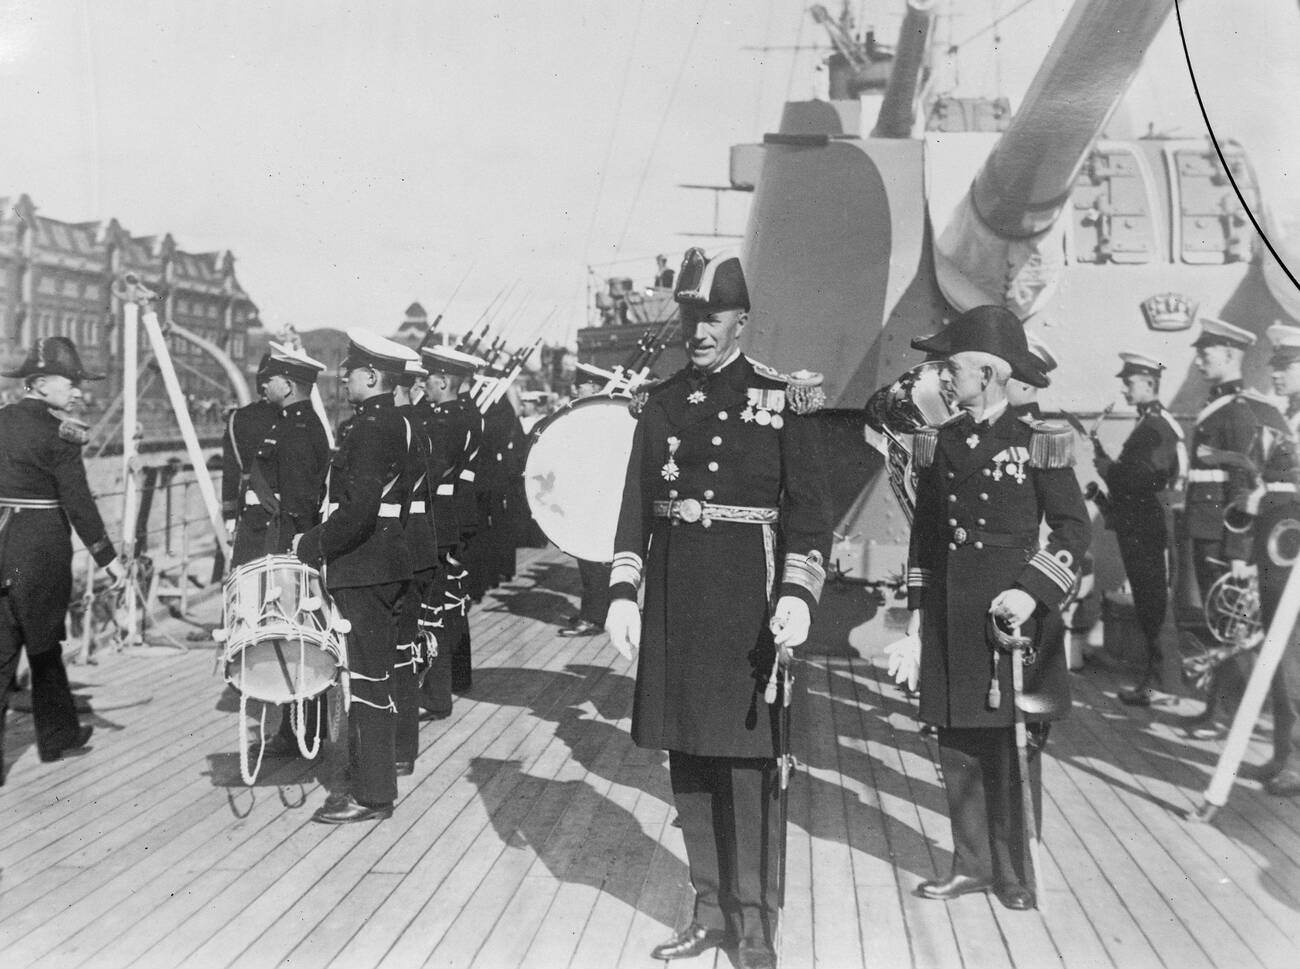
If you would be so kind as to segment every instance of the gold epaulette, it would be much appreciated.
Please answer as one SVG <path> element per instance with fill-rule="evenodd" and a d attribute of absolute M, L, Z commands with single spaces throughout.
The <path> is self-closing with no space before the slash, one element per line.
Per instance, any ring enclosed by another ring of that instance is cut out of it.
<path fill-rule="evenodd" d="M 59 437 L 64 440 L 79 446 L 85 446 L 90 441 L 90 428 L 88 424 L 71 417 L 65 417 L 59 424 Z"/>
<path fill-rule="evenodd" d="M 939 434 L 938 427 L 924 427 L 917 430 L 913 436 L 913 465 L 918 468 L 927 468 L 932 466 L 934 462 Z"/>
<path fill-rule="evenodd" d="M 814 413 L 826 405 L 826 396 L 822 386 L 824 379 L 822 374 L 805 370 L 798 370 L 787 377 L 786 397 L 789 408 L 796 414 L 805 415 Z"/>
<path fill-rule="evenodd" d="M 640 416 L 649 400 L 650 394 L 650 390 L 639 390 L 632 393 L 628 402 L 628 409 L 630 414 L 634 417 Z"/>
<path fill-rule="evenodd" d="M 1041 420 L 1027 417 L 1023 418 L 1032 430 L 1029 446 L 1029 466 L 1041 469 L 1069 468 L 1074 466 L 1074 430 L 1066 421 Z"/>

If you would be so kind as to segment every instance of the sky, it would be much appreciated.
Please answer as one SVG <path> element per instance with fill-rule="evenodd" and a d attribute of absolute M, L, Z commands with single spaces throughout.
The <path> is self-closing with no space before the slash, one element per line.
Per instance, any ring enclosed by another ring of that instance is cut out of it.
<path fill-rule="evenodd" d="M 614 273 L 648 282 L 655 253 L 728 243 L 689 235 L 713 229 L 713 195 L 680 184 L 726 184 L 728 148 L 776 128 L 784 100 L 811 96 L 812 67 L 825 51 L 786 49 L 827 42 L 802 3 L 785 0 L 409 0 L 204 0 L 0 0 L 0 195 L 29 194 L 45 215 L 74 222 L 116 217 L 134 235 L 171 232 L 184 250 L 233 250 L 239 276 L 269 327 L 367 326 L 390 333 L 413 299 L 463 330 L 493 301 L 520 344 L 546 323 L 547 338 L 569 342 L 588 319 L 589 286 Z M 1278 197 L 1300 198 L 1284 171 L 1300 124 L 1297 70 L 1300 15 L 1293 0 L 1184 1 L 1184 12 L 1211 113 L 1269 162 Z M 960 51 L 946 76 L 960 93 L 1006 93 L 1017 102 L 1070 3 L 1058 0 L 962 0 L 940 24 L 939 38 Z M 1189 134 L 1201 130 L 1171 19 L 1132 91 L 1134 115 Z M 903 0 L 853 0 L 857 23 L 893 40 Z M 747 195 L 721 198 L 720 230 L 743 233 Z M 1270 70 L 1241 71 L 1243 57 Z"/>

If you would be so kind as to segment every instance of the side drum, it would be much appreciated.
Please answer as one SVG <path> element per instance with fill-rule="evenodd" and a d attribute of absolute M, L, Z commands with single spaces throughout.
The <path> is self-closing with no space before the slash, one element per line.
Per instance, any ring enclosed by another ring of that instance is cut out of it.
<path fill-rule="evenodd" d="M 608 563 L 612 558 L 625 477 L 637 420 L 628 411 L 629 397 L 598 395 L 571 402 L 540 423 L 533 431 L 524 470 L 525 494 L 533 517 L 548 539 L 562 550 L 583 560 Z"/>
<path fill-rule="evenodd" d="M 287 555 L 270 555 L 237 568 L 224 583 L 225 629 L 224 676 L 245 697 L 271 704 L 283 704 L 317 697 L 335 683 L 346 660 L 344 636 L 349 628 L 329 600 L 318 571 Z"/>

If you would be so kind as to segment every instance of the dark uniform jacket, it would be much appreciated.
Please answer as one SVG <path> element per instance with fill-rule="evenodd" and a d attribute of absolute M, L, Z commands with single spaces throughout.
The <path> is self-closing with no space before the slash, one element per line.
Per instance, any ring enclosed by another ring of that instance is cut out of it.
<path fill-rule="evenodd" d="M 1117 458 L 1111 463 L 1104 476 L 1109 498 L 1109 513 L 1113 527 L 1127 531 L 1152 530 L 1156 524 L 1163 522 L 1164 510 L 1159 499 L 1160 493 L 1173 485 L 1180 472 L 1180 451 L 1182 436 L 1175 422 L 1157 400 L 1140 407 L 1138 422 L 1126 440 Z"/>
<path fill-rule="evenodd" d="M 80 443 L 70 434 L 61 433 L 61 422 L 42 401 L 26 398 L 0 409 L 0 582 L 12 598 L 14 611 L 32 633 L 28 638 L 28 650 L 35 652 L 58 645 L 71 592 L 71 524 L 97 564 L 104 567 L 117 556 L 87 484 Z"/>
<path fill-rule="evenodd" d="M 403 535 L 402 515 L 407 501 L 405 473 L 408 451 L 408 426 L 395 407 L 392 393 L 376 395 L 358 406 L 355 416 L 342 426 L 339 444 L 329 469 L 329 518 L 303 534 L 296 551 L 300 560 L 317 567 L 326 566 L 325 582 L 328 588 L 369 586 L 408 580 L 412 574 L 412 559 Z"/>
<path fill-rule="evenodd" d="M 432 475 L 430 469 L 430 441 L 423 422 L 414 404 L 395 408 L 410 425 L 411 432 L 404 479 L 408 482 L 409 500 L 405 536 L 410 553 L 413 572 L 418 572 L 436 568 L 438 561 L 438 543 L 433 498 Z"/>
<path fill-rule="evenodd" d="M 638 420 L 624 486 L 611 575 L 611 596 L 633 599 L 644 577 L 645 599 L 632 728 L 636 744 L 706 756 L 774 757 L 773 716 L 762 695 L 775 656 L 769 625 L 771 603 L 780 595 L 800 596 L 813 607 L 820 594 L 831 528 L 816 421 L 787 404 L 786 382 L 774 372 L 741 356 L 708 379 L 684 369 L 650 393 Z M 708 519 L 709 504 L 779 511 L 775 525 Z M 694 523 L 661 516 L 669 501 L 679 510 Z"/>
<path fill-rule="evenodd" d="M 258 453 L 258 462 L 265 467 L 265 479 L 279 502 L 279 534 L 274 546 L 278 552 L 288 551 L 294 535 L 302 534 L 319 522 L 325 494 L 325 481 L 330 459 L 330 448 L 324 426 L 308 399 L 290 405 L 273 426 Z"/>
<path fill-rule="evenodd" d="M 1032 627 L 1021 630 L 1041 647 L 1039 658 L 1026 669 L 1026 691 L 1050 694 L 1062 709 L 1068 709 L 1068 681 L 1060 637 L 1038 628 L 1057 619 L 1057 607 L 1072 589 L 1090 542 L 1090 521 L 1073 468 L 1072 429 L 1007 410 L 988 425 L 978 425 L 965 413 L 937 428 L 923 429 L 914 438 L 914 461 L 917 468 L 917 503 L 909 554 L 908 607 L 923 609 L 919 712 L 922 720 L 945 727 L 995 727 L 1013 722 L 1011 662 L 999 662 L 998 674 L 1003 698 L 998 710 L 985 705 L 993 668 L 987 628 L 989 604 L 1001 591 L 1021 587 L 1040 603 Z M 1045 546 L 1040 549 L 1040 524 L 1045 518 L 1050 530 Z"/>
<path fill-rule="evenodd" d="M 267 401 L 258 400 L 231 412 L 223 438 L 222 477 L 222 516 L 227 520 L 237 519 L 244 510 L 244 498 L 254 456 L 273 425 L 281 415 L 279 409 Z M 261 528 L 266 528 L 264 519 Z"/>
<path fill-rule="evenodd" d="M 1225 522 L 1225 510 L 1232 505 L 1245 509 L 1261 475 L 1264 481 L 1289 481 L 1289 449 L 1278 450 L 1278 442 L 1288 440 L 1291 432 L 1282 414 L 1268 400 L 1232 380 L 1213 389 L 1210 403 L 1198 414 L 1192 439 L 1186 503 L 1186 528 L 1190 539 L 1220 541 L 1224 560 L 1250 560 L 1253 540 L 1251 533 L 1229 529 Z M 1229 452 L 1246 459 L 1247 464 L 1224 456 Z M 1270 496 L 1264 500 L 1265 511 L 1278 500 Z"/>
<path fill-rule="evenodd" d="M 485 424 L 483 416 L 468 391 L 460 393 L 455 400 L 438 405 L 439 409 L 445 408 L 452 414 L 455 426 L 464 430 L 465 436 L 461 466 L 456 478 L 455 497 L 461 540 L 464 541 L 473 536 L 479 528 L 479 515 L 476 495 L 480 489 L 478 477 L 484 463 L 484 443 Z"/>
<path fill-rule="evenodd" d="M 473 488 L 474 474 L 470 464 L 476 455 L 481 435 L 481 415 L 467 398 L 459 398 L 436 404 L 426 398 L 414 406 L 415 417 L 424 429 L 429 448 L 429 479 L 433 493 L 433 506 L 439 548 L 449 549 L 458 542 L 462 533 L 461 518 L 466 512 L 466 505 L 473 511 Z"/>

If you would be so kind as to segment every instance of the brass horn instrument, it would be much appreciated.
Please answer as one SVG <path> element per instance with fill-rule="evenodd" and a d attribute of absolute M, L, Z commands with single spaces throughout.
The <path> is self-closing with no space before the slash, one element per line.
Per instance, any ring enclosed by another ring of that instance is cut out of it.
<path fill-rule="evenodd" d="M 912 456 L 911 437 L 921 428 L 939 425 L 956 414 L 949 395 L 941 378 L 947 367 L 946 360 L 924 362 L 906 371 L 894 381 L 873 393 L 865 407 L 865 424 L 883 438 L 883 443 L 872 442 L 884 456 L 891 489 L 911 525 L 915 506 L 915 477 Z"/>

